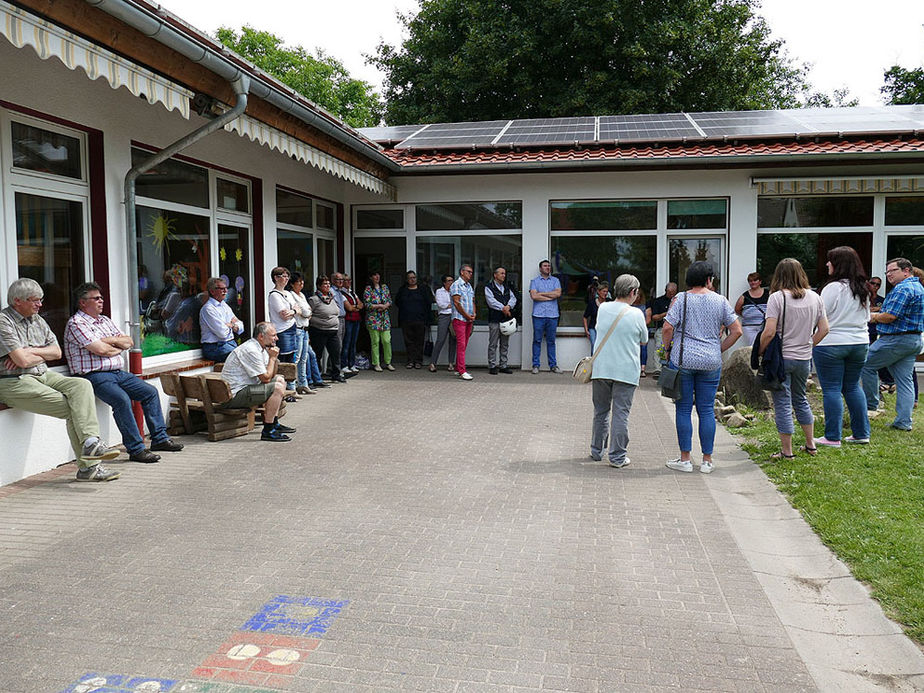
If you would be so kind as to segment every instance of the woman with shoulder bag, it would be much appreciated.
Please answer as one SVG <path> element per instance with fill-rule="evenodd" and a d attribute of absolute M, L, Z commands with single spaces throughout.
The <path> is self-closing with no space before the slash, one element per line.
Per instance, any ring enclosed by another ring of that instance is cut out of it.
<path fill-rule="evenodd" d="M 665 317 L 662 332 L 664 345 L 671 345 L 668 356 L 669 365 L 679 370 L 680 396 L 675 402 L 675 423 L 681 457 L 667 461 L 666 466 L 676 471 L 692 472 L 692 408 L 696 407 L 699 423 L 699 438 L 702 454 L 701 473 L 712 473 L 715 429 L 714 403 L 721 373 L 722 353 L 732 346 L 742 335 L 742 328 L 728 300 L 714 292 L 714 272 L 711 263 L 698 261 L 690 265 L 685 278 L 688 289 L 676 296 Z M 728 328 L 727 337 L 719 339 L 722 326 Z"/>
<path fill-rule="evenodd" d="M 806 396 L 806 382 L 811 369 L 812 347 L 820 342 L 829 331 L 823 300 L 812 291 L 808 279 L 800 262 L 792 258 L 785 258 L 778 263 L 770 285 L 771 295 L 768 301 L 766 324 L 758 348 L 762 353 L 779 330 L 781 342 L 785 377 L 781 389 L 772 391 L 775 420 L 781 443 L 781 451 L 771 455 L 771 459 L 793 459 L 792 437 L 794 432 L 793 410 L 805 436 L 805 445 L 800 449 L 810 455 L 815 455 L 817 451 L 814 442 L 814 417 Z M 782 314 L 783 324 L 777 325 Z"/>

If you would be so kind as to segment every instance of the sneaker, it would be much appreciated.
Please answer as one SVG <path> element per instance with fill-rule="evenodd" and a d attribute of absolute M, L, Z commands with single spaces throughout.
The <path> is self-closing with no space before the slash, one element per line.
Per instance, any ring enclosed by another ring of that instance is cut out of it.
<path fill-rule="evenodd" d="M 408 362 L 405 367 L 407 368 L 405 369 L 412 369 L 414 368 L 414 364 L 412 362 Z"/>
<path fill-rule="evenodd" d="M 273 429 L 267 432 L 263 432 L 261 435 L 261 441 L 286 442 L 292 440 L 289 436 L 275 429 Z"/>
<path fill-rule="evenodd" d="M 700 467 L 700 472 L 704 474 L 710 474 L 714 469 L 713 463 L 705 460 L 704 459 Z"/>
<path fill-rule="evenodd" d="M 132 461 L 142 463 L 155 463 L 159 461 L 161 457 L 147 449 L 143 449 L 139 452 L 135 453 L 129 455 L 129 460 Z"/>
<path fill-rule="evenodd" d="M 150 446 L 150 451 L 161 452 L 159 451 L 170 452 L 180 452 L 184 447 L 184 445 L 176 442 L 169 438 L 165 440 L 155 443 Z"/>
<path fill-rule="evenodd" d="M 859 444 L 864 445 L 870 443 L 870 438 L 858 438 L 851 436 L 847 438 L 846 437 L 845 442 L 849 444 Z"/>
<path fill-rule="evenodd" d="M 506 367 L 501 367 L 499 370 L 500 373 L 507 374 L 512 374 L 513 370 L 508 367 L 504 366 Z"/>
<path fill-rule="evenodd" d="M 446 371 L 453 372 L 455 371 L 455 364 L 453 363 L 449 363 Z"/>
<path fill-rule="evenodd" d="M 631 463 L 630 458 L 626 457 L 619 461 L 610 461 L 609 466 L 616 468 L 622 468 L 629 465 Z"/>
<path fill-rule="evenodd" d="M 676 471 L 687 472 L 693 472 L 693 466 L 691 460 L 683 461 L 677 457 L 677 459 L 669 460 L 666 464 L 667 467 L 671 469 Z"/>
<path fill-rule="evenodd" d="M 591 460 L 596 461 L 601 461 L 602 459 L 602 455 L 591 452 L 589 456 Z"/>
<path fill-rule="evenodd" d="M 390 363 L 388 364 L 386 364 L 384 368 L 389 371 L 394 371 L 396 370 L 394 366 Z"/>
<path fill-rule="evenodd" d="M 555 366 L 550 369 L 551 374 L 552 373 L 558 374 L 562 373 L 562 371 L 559 367 Z"/>
<path fill-rule="evenodd" d="M 816 447 L 819 445 L 837 448 L 841 448 L 841 441 L 836 441 L 830 440 L 825 437 L 820 438 L 814 438 L 814 440 Z"/>
<path fill-rule="evenodd" d="M 323 380 L 311 384 L 316 388 L 328 388 L 331 386 L 327 383 L 323 382 Z"/>
<path fill-rule="evenodd" d="M 76 481 L 109 481 L 117 479 L 120 475 L 120 472 L 108 470 L 101 465 L 97 464 L 78 470 L 76 477 Z"/>
<path fill-rule="evenodd" d="M 381 366 L 376 364 L 376 365 L 373 366 L 373 371 L 375 372 L 379 372 L 379 373 L 383 372 L 383 370 Z"/>
<path fill-rule="evenodd" d="M 460 379 L 468 381 L 473 380 L 473 376 L 467 372 L 464 372 L 459 375 Z"/>
<path fill-rule="evenodd" d="M 496 367 L 491 367 L 489 370 L 489 374 L 492 375 L 497 375 L 499 369 Z"/>
<path fill-rule="evenodd" d="M 868 417 L 870 420 L 875 419 L 881 416 L 884 412 L 885 411 L 881 410 L 877 409 L 878 410 L 868 410 Z"/>
<path fill-rule="evenodd" d="M 273 430 L 284 434 L 295 433 L 297 429 L 285 425 L 280 423 L 276 423 Z"/>
<path fill-rule="evenodd" d="M 539 374 L 539 367 L 537 366 L 533 366 L 531 372 L 533 374 Z"/>
<path fill-rule="evenodd" d="M 80 456 L 82 460 L 93 461 L 116 459 L 120 455 L 120 451 L 114 448 L 110 448 L 105 441 L 98 439 L 96 443 L 85 445 Z"/>
<path fill-rule="evenodd" d="M 346 379 L 348 379 L 354 377 L 359 374 L 357 372 L 349 371 L 341 371 L 341 375 Z"/>

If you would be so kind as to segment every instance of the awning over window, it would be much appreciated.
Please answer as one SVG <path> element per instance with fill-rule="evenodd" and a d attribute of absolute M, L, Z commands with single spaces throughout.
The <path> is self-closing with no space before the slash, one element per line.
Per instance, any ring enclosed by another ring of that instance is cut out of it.
<path fill-rule="evenodd" d="M 92 80 L 103 78 L 115 89 L 125 86 L 133 95 L 145 98 L 151 104 L 161 103 L 169 110 L 176 110 L 185 118 L 189 119 L 189 103 L 192 92 L 58 26 L 34 16 L 4 1 L 0 0 L 0 33 L 16 47 L 31 46 L 41 59 L 57 58 L 72 71 L 80 67 Z"/>
<path fill-rule="evenodd" d="M 886 193 L 901 193 L 924 192 L 924 176 L 910 175 L 889 176 L 880 177 L 871 176 L 819 177 L 797 178 L 773 178 L 753 177 L 752 183 L 758 186 L 758 195 L 779 195 L 783 196 L 829 194 Z"/>
<path fill-rule="evenodd" d="M 335 176 L 339 177 L 367 190 L 387 197 L 393 201 L 397 199 L 396 190 L 393 186 L 376 177 L 280 131 L 244 114 L 225 126 L 226 130 L 236 132 L 262 144 Z"/>

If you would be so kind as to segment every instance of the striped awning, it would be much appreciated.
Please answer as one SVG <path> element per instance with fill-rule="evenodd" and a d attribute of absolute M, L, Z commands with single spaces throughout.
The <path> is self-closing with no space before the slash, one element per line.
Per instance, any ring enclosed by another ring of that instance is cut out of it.
<path fill-rule="evenodd" d="M 886 175 L 881 177 L 871 176 L 768 178 L 756 177 L 751 180 L 758 188 L 758 195 L 775 196 L 850 194 L 889 193 L 915 193 L 924 191 L 924 176 L 916 175 L 904 175 L 892 176 Z"/>
<path fill-rule="evenodd" d="M 376 177 L 276 129 L 246 115 L 242 115 L 224 127 L 227 131 L 231 131 L 301 161 L 372 192 L 385 196 L 393 202 L 397 199 L 396 189 L 388 183 Z"/>
<path fill-rule="evenodd" d="M 0 33 L 16 47 L 31 46 L 42 60 L 56 58 L 71 70 L 82 69 L 93 80 L 103 78 L 115 89 L 125 87 L 136 96 L 145 98 L 151 104 L 162 103 L 168 110 L 176 110 L 185 118 L 189 119 L 189 103 L 194 93 L 56 25 L 35 16 L 4 1 L 0 0 Z"/>

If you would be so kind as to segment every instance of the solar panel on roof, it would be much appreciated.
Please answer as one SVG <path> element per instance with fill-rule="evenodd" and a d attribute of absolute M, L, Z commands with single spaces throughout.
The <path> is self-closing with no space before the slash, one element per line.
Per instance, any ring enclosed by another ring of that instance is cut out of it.
<path fill-rule="evenodd" d="M 396 146 L 397 149 L 424 148 L 468 148 L 474 146 L 488 146 L 507 125 L 509 121 L 497 121 L 472 122 L 464 123 L 447 123 L 433 124 L 409 137 Z"/>
<path fill-rule="evenodd" d="M 359 132 L 368 139 L 380 143 L 389 143 L 400 142 L 424 126 L 416 125 L 403 125 L 401 126 L 386 126 L 378 127 L 360 128 Z"/>
<path fill-rule="evenodd" d="M 663 141 L 682 140 L 688 138 L 701 138 L 701 134 L 690 122 L 683 113 L 675 114 L 631 115 L 603 116 L 599 118 L 599 137 L 600 142 L 617 141 L 623 142 L 630 141 Z"/>
<path fill-rule="evenodd" d="M 751 111 L 749 112 L 711 112 L 690 114 L 692 118 L 709 138 L 757 136 L 759 135 L 774 136 L 791 135 L 802 132 L 805 128 L 796 120 L 781 111 Z"/>
<path fill-rule="evenodd" d="M 596 118 L 592 117 L 569 117 L 567 118 L 539 119 L 526 119 L 512 121 L 509 127 L 501 133 L 494 143 L 500 145 L 568 145 L 578 142 L 583 143 L 595 141 Z"/>

